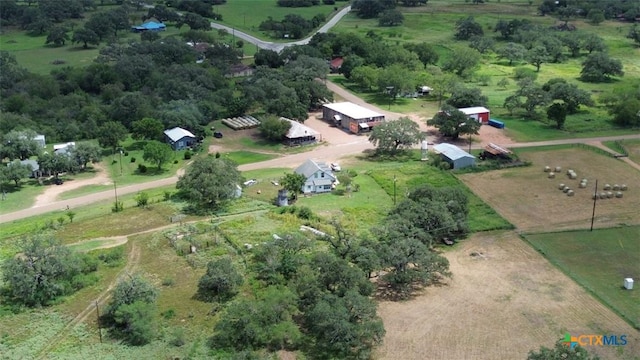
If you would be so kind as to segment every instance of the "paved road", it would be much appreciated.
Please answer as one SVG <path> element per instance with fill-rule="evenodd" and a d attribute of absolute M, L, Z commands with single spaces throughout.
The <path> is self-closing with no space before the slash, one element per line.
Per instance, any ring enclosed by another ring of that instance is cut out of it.
<path fill-rule="evenodd" d="M 312 37 L 317 33 L 325 33 L 330 29 L 337 24 L 337 22 L 351 10 L 351 6 L 347 6 L 341 10 L 333 17 L 312 35 L 302 40 L 292 42 L 278 43 L 266 41 L 260 39 L 231 27 L 218 23 L 212 22 L 210 27 L 217 29 L 223 29 L 238 38 L 255 45 L 260 48 L 273 51 L 280 52 L 285 48 L 291 46 L 308 44 Z"/>

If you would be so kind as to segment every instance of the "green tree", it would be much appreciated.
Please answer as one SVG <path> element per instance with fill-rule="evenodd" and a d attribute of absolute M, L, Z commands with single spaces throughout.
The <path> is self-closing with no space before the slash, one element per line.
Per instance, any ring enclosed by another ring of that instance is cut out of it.
<path fill-rule="evenodd" d="M 477 106 L 486 106 L 488 102 L 488 97 L 482 94 L 481 89 L 475 88 L 457 87 L 453 92 L 450 98 L 446 100 L 446 104 L 456 108 L 461 108 Z"/>
<path fill-rule="evenodd" d="M 15 160 L 7 165 L 6 168 L 3 168 L 4 176 L 8 181 L 14 181 L 16 187 L 20 186 L 20 183 L 22 179 L 29 177 L 33 169 L 32 169 L 31 165 L 26 164 L 22 164 L 19 160 Z"/>
<path fill-rule="evenodd" d="M 415 90 L 416 84 L 411 71 L 398 64 L 394 64 L 386 68 L 380 70 L 378 77 L 378 87 L 379 91 L 387 93 L 392 99 L 396 98 L 398 94 L 403 94 L 403 93 Z"/>
<path fill-rule="evenodd" d="M 259 129 L 261 135 L 268 140 L 273 141 L 280 142 L 284 140 L 286 136 L 292 125 L 289 121 L 283 120 L 276 116 L 271 115 L 264 118 L 261 122 Z"/>
<path fill-rule="evenodd" d="M 634 24 L 629 30 L 629 31 L 626 37 L 633 40 L 637 45 L 640 45 L 640 29 L 637 24 Z"/>
<path fill-rule="evenodd" d="M 100 161 L 102 153 L 101 148 L 97 144 L 90 142 L 80 142 L 75 145 L 71 151 L 71 156 L 73 160 L 77 165 L 81 169 L 86 169 L 87 163 L 91 162 L 96 163 Z"/>
<path fill-rule="evenodd" d="M 590 92 L 580 89 L 577 85 L 568 83 L 564 78 L 556 78 L 550 80 L 543 85 L 542 89 L 548 92 L 552 100 L 561 100 L 565 104 L 567 113 L 570 114 L 576 114 L 581 105 L 592 106 L 594 105 Z"/>
<path fill-rule="evenodd" d="M 97 129 L 97 133 L 96 135 L 99 145 L 105 148 L 111 149 L 115 155 L 116 150 L 119 146 L 121 141 L 124 141 L 126 138 L 128 133 L 126 128 L 122 124 L 112 121 L 110 121 L 105 123 Z"/>
<path fill-rule="evenodd" d="M 622 96 L 610 105 L 608 110 L 611 115 L 613 115 L 613 121 L 616 125 L 635 127 L 640 126 L 640 99 L 629 96 Z"/>
<path fill-rule="evenodd" d="M 306 182 L 306 178 L 302 174 L 294 173 L 286 173 L 284 177 L 280 179 L 281 186 L 289 192 L 294 200 L 297 199 L 297 195 L 302 192 L 302 188 Z"/>
<path fill-rule="evenodd" d="M 600 24 L 605 20 L 605 16 L 603 10 L 593 8 L 592 7 L 587 14 L 587 18 L 589 22 L 593 25 L 597 25 L 596 26 Z"/>
<path fill-rule="evenodd" d="M 361 87 L 365 89 L 371 90 L 373 86 L 377 85 L 379 77 L 380 70 L 374 66 L 365 65 L 354 68 L 352 72 L 350 80 L 356 83 Z"/>
<path fill-rule="evenodd" d="M 439 56 L 432 45 L 426 43 L 425 41 L 421 43 L 413 43 L 405 44 L 404 47 L 413 52 L 417 54 L 420 61 L 423 65 L 425 69 L 428 64 L 436 65 L 439 59 Z"/>
<path fill-rule="evenodd" d="M 2 158 L 8 158 L 11 160 L 16 159 L 25 160 L 32 156 L 40 154 L 41 150 L 41 147 L 35 139 L 36 133 L 31 130 L 17 131 L 19 130 L 12 130 L 2 136 L 2 142 L 0 145 L 0 154 Z"/>
<path fill-rule="evenodd" d="M 540 106 L 544 106 L 549 103 L 550 99 L 549 93 L 545 91 L 542 87 L 529 78 L 524 78 L 518 82 L 519 88 L 516 93 L 516 96 L 525 98 L 524 102 L 521 103 L 526 112 L 528 118 L 536 118 L 536 109 Z"/>
<path fill-rule="evenodd" d="M 595 355 L 591 355 L 583 348 L 577 345 L 573 348 L 568 346 L 560 340 L 556 342 L 556 343 L 553 349 L 551 349 L 541 346 L 538 352 L 530 351 L 527 357 L 527 360 L 599 360 L 600 358 Z"/>
<path fill-rule="evenodd" d="M 84 49 L 88 49 L 89 44 L 95 45 L 99 45 L 100 40 L 97 34 L 91 30 L 86 28 L 82 28 L 75 30 L 71 39 L 73 43 L 82 43 Z"/>
<path fill-rule="evenodd" d="M 474 36 L 470 38 L 469 47 L 476 50 L 481 54 L 485 54 L 490 50 L 494 50 L 495 42 L 493 38 L 486 36 Z"/>
<path fill-rule="evenodd" d="M 60 173 L 70 171 L 75 167 L 70 157 L 65 154 L 51 153 L 44 153 L 38 156 L 38 163 L 42 172 L 52 174 L 56 177 L 57 179 Z"/>
<path fill-rule="evenodd" d="M 53 26 L 49 31 L 45 44 L 49 44 L 51 43 L 58 47 L 60 46 L 64 46 L 66 41 L 70 39 L 67 33 L 67 28 L 60 26 Z"/>
<path fill-rule="evenodd" d="M 116 337 L 122 338 L 126 342 L 132 345 L 143 345 L 149 342 L 153 339 L 155 332 L 154 316 L 155 304 L 158 294 L 157 289 L 147 280 L 138 274 L 133 274 L 118 282 L 113 292 L 111 300 L 107 306 L 101 320 L 111 328 Z"/>
<path fill-rule="evenodd" d="M 397 120 L 385 122 L 378 126 L 374 127 L 369 137 L 369 141 L 376 147 L 376 151 L 383 153 L 388 153 L 393 154 L 419 143 L 427 137 L 420 129 L 418 124 L 407 117 L 403 117 Z"/>
<path fill-rule="evenodd" d="M 203 299 L 210 301 L 214 300 L 221 302 L 229 300 L 238 293 L 238 288 L 243 284 L 243 276 L 234 265 L 230 257 L 223 257 L 210 261 L 207 265 L 207 271 L 200 279 L 198 283 L 198 296 Z"/>
<path fill-rule="evenodd" d="M 477 134 L 481 124 L 477 121 L 468 117 L 466 114 L 450 106 L 443 106 L 442 111 L 438 112 L 432 119 L 428 121 L 428 124 L 437 128 L 442 135 L 456 139 L 461 135 L 470 134 Z"/>
<path fill-rule="evenodd" d="M 478 22 L 476 22 L 473 16 L 468 16 L 470 17 L 460 19 L 456 21 L 456 30 L 454 36 L 457 40 L 468 40 L 474 36 L 483 36 L 484 34 L 482 27 Z"/>
<path fill-rule="evenodd" d="M 623 66 L 620 60 L 610 58 L 608 54 L 603 52 L 597 52 L 599 53 L 590 54 L 584 62 L 583 61 L 580 79 L 586 82 L 605 82 L 610 80 L 612 76 L 624 76 Z"/>
<path fill-rule="evenodd" d="M 455 50 L 451 56 L 442 66 L 443 70 L 447 71 L 452 72 L 461 77 L 465 77 L 471 75 L 473 71 L 480 61 L 480 53 L 476 50 L 469 48 L 460 48 Z"/>
<path fill-rule="evenodd" d="M 582 39 L 583 44 L 582 45 L 583 48 L 588 51 L 589 54 L 592 54 L 594 52 L 605 52 L 607 47 L 604 41 L 601 37 L 594 33 L 589 33 L 584 35 Z"/>
<path fill-rule="evenodd" d="M 110 34 L 115 31 L 113 23 L 104 18 L 103 14 L 92 14 L 84 25 L 85 29 L 93 32 L 98 37 L 98 41 L 101 42 Z"/>
<path fill-rule="evenodd" d="M 395 9 L 389 9 L 384 11 L 380 14 L 379 21 L 379 26 L 398 26 L 402 24 L 404 20 L 404 16 L 399 10 Z"/>
<path fill-rule="evenodd" d="M 158 169 L 161 170 L 162 166 L 173 158 L 174 154 L 173 150 L 168 144 L 157 141 L 150 141 L 143 147 L 143 159 L 156 164 Z"/>
<path fill-rule="evenodd" d="M 234 198 L 238 184 L 242 184 L 242 177 L 235 163 L 231 160 L 224 158 L 216 158 L 212 156 L 197 158 L 187 169 L 185 175 L 180 177 L 176 186 L 180 194 L 193 205 L 198 208 L 205 210 L 216 210 L 223 206 L 226 202 Z"/>
<path fill-rule="evenodd" d="M 536 67 L 536 72 L 539 72 L 541 64 L 548 62 L 550 59 L 547 49 L 542 45 L 537 45 L 529 50 L 526 54 L 526 59 L 528 62 Z"/>
<path fill-rule="evenodd" d="M 96 270 L 95 265 L 91 266 L 83 257 L 72 252 L 49 234 L 37 234 L 20 240 L 18 244 L 20 255 L 9 258 L 2 263 L 2 277 L 4 285 L 3 292 L 6 300 L 32 307 L 48 305 L 61 296 L 70 294 L 83 287 L 84 283 L 81 279 L 83 274 Z"/>
<path fill-rule="evenodd" d="M 430 85 L 433 89 L 430 93 L 434 95 L 438 98 L 438 106 L 441 106 L 444 98 L 449 94 L 450 94 L 458 87 L 459 79 L 458 77 L 452 74 L 446 73 L 441 73 L 434 76 L 431 80 Z"/>
<path fill-rule="evenodd" d="M 567 114 L 567 105 L 559 103 L 555 103 L 548 107 L 547 112 L 547 117 L 555 122 L 557 129 L 563 129 Z"/>
<path fill-rule="evenodd" d="M 561 40 L 564 46 L 566 46 L 569 51 L 574 58 L 580 56 L 580 51 L 583 45 L 583 35 L 575 32 L 568 32 L 561 37 Z"/>
<path fill-rule="evenodd" d="M 161 140 L 163 136 L 164 127 L 163 123 L 159 120 L 154 118 L 149 117 L 145 117 L 140 120 L 134 121 L 132 124 L 132 133 L 131 135 L 133 139 L 142 140 Z"/>

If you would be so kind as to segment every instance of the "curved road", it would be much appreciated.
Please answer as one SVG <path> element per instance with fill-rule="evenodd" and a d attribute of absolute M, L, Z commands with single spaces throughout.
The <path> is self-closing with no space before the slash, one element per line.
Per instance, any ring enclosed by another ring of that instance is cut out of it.
<path fill-rule="evenodd" d="M 307 45 L 313 36 L 318 33 L 325 33 L 334 26 L 351 10 L 351 6 L 347 6 L 341 10 L 319 29 L 310 36 L 304 39 L 298 41 L 292 42 L 277 43 L 273 42 L 265 41 L 231 27 L 220 24 L 219 23 L 211 22 L 211 27 L 217 29 L 223 29 L 237 37 L 245 41 L 253 44 L 262 49 L 280 52 L 286 47 L 297 45 Z"/>

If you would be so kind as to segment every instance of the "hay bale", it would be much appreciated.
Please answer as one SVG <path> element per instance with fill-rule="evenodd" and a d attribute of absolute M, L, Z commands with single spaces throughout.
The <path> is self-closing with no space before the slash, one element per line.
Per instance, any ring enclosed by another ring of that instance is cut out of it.
<path fill-rule="evenodd" d="M 609 190 L 606 194 L 607 199 L 608 198 L 612 198 L 613 197 L 613 193 L 610 191 Z"/>
<path fill-rule="evenodd" d="M 578 176 L 574 173 L 573 173 L 569 175 L 570 179 L 576 179 L 577 177 Z"/>
<path fill-rule="evenodd" d="M 617 198 L 621 198 L 623 197 L 623 193 L 619 191 L 617 193 L 616 191 L 615 197 Z"/>
<path fill-rule="evenodd" d="M 581 182 L 579 185 L 579 188 L 586 188 L 586 183 Z"/>
<path fill-rule="evenodd" d="M 571 189 L 567 186 L 565 186 L 565 188 L 563 190 L 564 193 L 568 193 L 570 190 Z"/>
<path fill-rule="evenodd" d="M 621 190 L 620 189 L 620 185 L 616 184 L 614 184 L 612 188 L 612 190 L 617 191 Z"/>
<path fill-rule="evenodd" d="M 611 189 L 611 185 L 609 184 L 605 184 L 603 188 L 605 190 L 609 190 Z"/>
<path fill-rule="evenodd" d="M 573 190 L 569 190 L 567 193 L 568 197 L 569 195 L 570 197 L 575 195 L 575 194 Z"/>
<path fill-rule="evenodd" d="M 545 166 L 544 168 L 544 172 L 550 172 L 551 170 L 552 169 L 548 166 Z"/>
<path fill-rule="evenodd" d="M 562 171 L 562 168 L 560 166 L 556 166 L 555 168 L 555 172 L 559 172 L 558 173 Z"/>
<path fill-rule="evenodd" d="M 596 193 L 594 193 L 591 197 L 592 200 L 598 199 L 599 197 L 600 196 Z"/>
<path fill-rule="evenodd" d="M 555 178 L 555 174 L 554 172 L 550 172 L 548 175 L 548 178 L 552 179 Z"/>
<path fill-rule="evenodd" d="M 581 182 L 587 183 L 589 181 L 585 178 L 581 179 Z"/>
<path fill-rule="evenodd" d="M 607 197 L 607 193 L 605 192 L 601 192 L 599 196 L 600 196 L 600 199 L 606 199 Z"/>
<path fill-rule="evenodd" d="M 628 188 L 626 184 L 622 184 L 620 187 L 620 190 L 623 191 L 627 191 L 628 189 Z"/>
<path fill-rule="evenodd" d="M 558 188 L 560 189 L 558 190 L 563 190 L 566 185 L 563 183 L 561 183 Z"/>

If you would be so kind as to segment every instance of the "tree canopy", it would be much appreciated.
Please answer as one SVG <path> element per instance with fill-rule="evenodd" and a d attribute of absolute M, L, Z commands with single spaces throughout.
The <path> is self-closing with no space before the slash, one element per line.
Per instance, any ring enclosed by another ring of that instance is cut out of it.
<path fill-rule="evenodd" d="M 232 160 L 225 158 L 216 158 L 212 156 L 198 157 L 186 170 L 185 174 L 180 177 L 176 186 L 182 196 L 198 209 L 205 210 L 216 210 L 223 206 L 226 202 L 234 198 L 238 187 L 242 182 L 242 177 L 235 164 Z"/>
<path fill-rule="evenodd" d="M 397 120 L 385 122 L 373 128 L 368 140 L 375 146 L 380 153 L 387 153 L 394 154 L 402 150 L 410 148 L 414 145 L 419 143 L 427 137 L 420 129 L 419 125 L 408 117 L 403 117 Z"/>
<path fill-rule="evenodd" d="M 477 134 L 481 124 L 476 120 L 470 118 L 462 112 L 450 106 L 443 106 L 442 110 L 437 113 L 432 119 L 428 121 L 428 124 L 436 127 L 442 135 L 456 139 L 461 135 L 470 134 Z"/>

